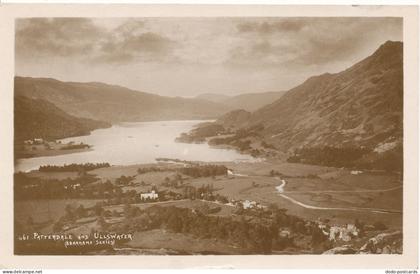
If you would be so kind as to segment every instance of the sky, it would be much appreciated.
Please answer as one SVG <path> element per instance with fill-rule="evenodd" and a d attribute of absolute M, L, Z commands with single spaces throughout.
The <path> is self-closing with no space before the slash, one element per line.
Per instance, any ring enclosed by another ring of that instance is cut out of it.
<path fill-rule="evenodd" d="M 19 76 L 44 77 L 54 78 L 62 81 L 97 82 L 120 85 L 136 90 L 168 96 L 178 96 L 191 97 L 205 93 L 217 93 L 231 95 L 244 93 L 288 90 L 314 75 L 339 72 L 370 55 L 382 44 L 388 40 L 402 41 L 402 18 L 346 17 L 275 17 L 267 18 L 257 17 L 251 18 L 230 17 L 228 18 L 22 18 L 16 20 L 15 45 L 15 73 Z"/>

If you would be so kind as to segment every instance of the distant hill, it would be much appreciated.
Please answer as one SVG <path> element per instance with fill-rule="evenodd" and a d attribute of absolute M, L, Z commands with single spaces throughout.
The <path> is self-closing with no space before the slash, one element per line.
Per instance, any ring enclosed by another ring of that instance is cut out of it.
<path fill-rule="evenodd" d="M 222 94 L 212 93 L 205 93 L 197 96 L 194 98 L 206 100 L 218 103 L 222 103 L 223 101 L 228 99 L 232 97 L 227 95 Z"/>
<path fill-rule="evenodd" d="M 246 111 L 242 109 L 238 109 L 240 110 L 235 110 L 228 113 L 218 118 L 215 122 L 216 123 L 222 125 L 226 128 L 239 128 L 247 125 L 248 121 L 248 120 L 251 116 L 251 112 Z"/>
<path fill-rule="evenodd" d="M 176 97 L 166 97 L 148 93 L 132 90 L 119 86 L 103 84 L 104 83 L 88 83 L 62 82 L 54 79 L 44 78 L 15 77 L 15 96 L 24 96 L 34 99 L 44 99 L 56 105 L 57 107 L 70 114 L 78 117 L 82 117 L 111 122 L 134 121 L 170 120 L 185 119 L 206 119 L 215 118 L 232 109 L 225 105 L 200 99 L 191 99 Z"/>
<path fill-rule="evenodd" d="M 21 96 L 15 96 L 14 103 L 14 123 L 15 141 L 18 143 L 25 140 L 36 138 L 41 138 L 49 140 L 57 139 L 74 136 L 86 135 L 90 133 L 90 131 L 95 129 L 109 127 L 109 123 L 92 120 L 91 119 L 79 118 L 69 115 L 51 103 L 41 99 L 32 99 Z"/>
<path fill-rule="evenodd" d="M 200 95 L 195 98 L 198 98 L 208 100 L 213 102 L 220 103 L 224 104 L 232 109 L 242 109 L 248 111 L 254 111 L 264 106 L 272 103 L 280 98 L 280 97 L 286 93 L 283 91 L 276 92 L 271 92 L 251 93 L 247 93 L 234 96 L 229 96 L 221 94 L 217 94 L 209 93 Z"/>

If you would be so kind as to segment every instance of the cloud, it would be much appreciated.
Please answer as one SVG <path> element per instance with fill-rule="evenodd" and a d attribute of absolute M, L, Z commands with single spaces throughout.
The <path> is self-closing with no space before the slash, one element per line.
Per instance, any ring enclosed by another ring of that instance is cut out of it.
<path fill-rule="evenodd" d="M 95 61 L 101 63 L 101 62 L 110 63 L 117 63 L 121 64 L 128 63 L 138 60 L 148 61 L 157 60 L 161 60 L 170 54 L 174 44 L 174 42 L 167 38 L 158 34 L 150 32 L 143 33 L 136 35 L 132 35 L 131 32 L 124 35 L 121 40 L 114 39 L 110 39 L 102 44 L 98 56 L 95 57 Z"/>
<path fill-rule="evenodd" d="M 313 18 L 265 19 L 256 21 L 240 22 L 237 26 L 238 33 L 243 39 L 241 45 L 232 49 L 227 63 L 238 65 L 262 65 L 297 67 L 302 66 L 318 66 L 350 59 L 362 51 L 373 50 L 372 46 L 377 47 L 387 40 L 402 40 L 402 18 L 358 18 L 332 17 L 330 18 Z"/>
<path fill-rule="evenodd" d="M 365 17 L 361 18 L 349 17 L 324 17 L 312 18 L 308 17 L 286 18 L 267 17 L 181 18 L 22 18 L 16 20 L 16 61 L 15 70 L 17 74 L 31 76 L 54 77 L 64 80 L 79 81 L 100 81 L 120 84 L 139 90 L 162 92 L 169 95 L 173 92 L 194 95 L 200 92 L 224 91 L 233 93 L 244 91 L 284 90 L 302 82 L 308 77 L 325 72 L 338 72 L 368 56 L 387 40 L 402 40 L 402 18 Z M 115 66 L 121 66 L 120 73 L 115 73 Z"/>
<path fill-rule="evenodd" d="M 102 38 L 105 30 L 93 24 L 91 20 L 83 18 L 31 18 L 29 19 L 20 19 L 16 20 L 16 47 L 17 55 L 40 57 L 48 55 L 67 56 L 73 56 L 93 52 L 95 43 Z"/>
<path fill-rule="evenodd" d="M 162 35 L 148 31 L 145 27 L 145 23 L 141 20 L 129 19 L 119 25 L 109 28 L 99 25 L 100 20 L 93 20 L 85 18 L 32 18 L 28 19 L 18 19 L 16 23 L 16 56 L 19 58 L 25 58 L 32 59 L 41 58 L 70 57 L 74 59 L 79 59 L 84 62 L 97 64 L 99 63 L 122 64 L 140 60 L 145 61 L 161 60 L 170 54 L 173 42 Z"/>
<path fill-rule="evenodd" d="M 115 28 L 115 32 L 118 33 L 127 34 L 134 33 L 145 28 L 145 23 L 143 20 L 133 19 L 128 19 L 127 21 L 120 25 Z"/>
<path fill-rule="evenodd" d="M 238 24 L 237 27 L 238 31 L 244 33 L 252 32 L 256 32 L 262 34 L 268 34 L 276 32 L 297 32 L 304 28 L 306 24 L 305 20 L 297 18 L 290 19 L 281 19 L 275 22 L 246 22 Z"/>

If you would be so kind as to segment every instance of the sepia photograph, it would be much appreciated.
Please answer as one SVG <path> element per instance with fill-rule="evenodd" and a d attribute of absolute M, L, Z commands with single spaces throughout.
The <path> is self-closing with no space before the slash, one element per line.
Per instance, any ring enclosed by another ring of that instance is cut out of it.
<path fill-rule="evenodd" d="M 131 14 L 124 5 L 119 9 L 108 6 L 101 17 L 95 16 L 90 5 L 79 13 L 51 8 L 51 13 L 27 11 L 11 16 L 10 38 L 13 55 L 8 55 L 14 64 L 10 76 L 10 176 L 9 183 L 10 256 L 34 262 L 37 258 L 70 258 L 75 255 L 108 258 L 128 258 L 154 261 L 197 258 L 209 265 L 249 258 L 273 259 L 273 265 L 285 260 L 295 264 L 299 258 L 358 259 L 401 263 L 417 252 L 417 193 L 417 133 L 407 134 L 407 130 L 417 130 L 417 118 L 406 113 L 417 111 L 416 85 L 406 79 L 416 80 L 418 49 L 404 13 L 379 12 L 379 8 L 362 8 L 361 13 L 313 12 L 254 13 L 214 12 L 209 16 L 184 12 L 156 12 L 157 6 Z"/>
<path fill-rule="evenodd" d="M 15 166 L 14 183 L 15 213 L 15 253 L 39 255 L 78 254 L 131 255 L 260 254 L 402 254 L 403 80 L 402 18 L 322 18 L 294 17 L 289 18 L 20 18 L 16 20 L 15 39 L 14 118 Z"/>

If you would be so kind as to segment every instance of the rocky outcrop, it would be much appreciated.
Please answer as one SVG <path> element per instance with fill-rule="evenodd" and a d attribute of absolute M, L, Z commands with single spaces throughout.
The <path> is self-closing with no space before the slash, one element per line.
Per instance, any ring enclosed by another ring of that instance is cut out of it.
<path fill-rule="evenodd" d="M 354 254 L 358 251 L 355 249 L 350 245 L 344 245 L 342 246 L 333 248 L 324 252 L 323 254 L 329 255 L 336 254 Z"/>
<path fill-rule="evenodd" d="M 350 244 L 341 246 L 335 247 L 324 252 L 323 254 L 385 254 L 402 254 L 402 231 L 395 231 L 393 232 L 382 233 L 371 238 L 359 249 L 358 249 Z"/>
<path fill-rule="evenodd" d="M 361 247 L 358 253 L 365 254 L 402 254 L 402 231 L 396 231 L 389 233 L 381 233 L 374 237 L 369 239 L 366 244 Z"/>

